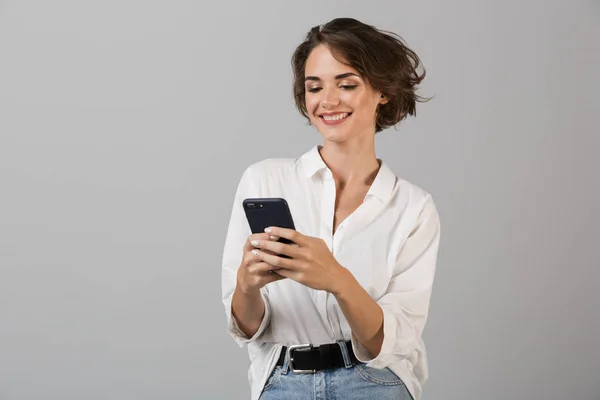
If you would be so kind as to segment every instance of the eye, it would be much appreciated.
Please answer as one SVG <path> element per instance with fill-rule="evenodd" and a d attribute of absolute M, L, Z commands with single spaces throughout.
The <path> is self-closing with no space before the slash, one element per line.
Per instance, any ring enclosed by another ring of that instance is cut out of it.
<path fill-rule="evenodd" d="M 339 87 L 344 90 L 351 90 L 355 89 L 358 85 L 340 85 Z M 311 88 L 307 88 L 306 91 L 311 93 L 315 93 L 319 92 L 322 88 L 318 87 L 315 87 Z"/>

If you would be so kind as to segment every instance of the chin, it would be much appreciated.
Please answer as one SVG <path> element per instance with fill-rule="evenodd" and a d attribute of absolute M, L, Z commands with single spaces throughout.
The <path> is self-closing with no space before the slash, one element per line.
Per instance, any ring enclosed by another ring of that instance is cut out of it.
<path fill-rule="evenodd" d="M 334 131 L 325 129 L 320 131 L 321 134 L 326 141 L 335 142 L 339 143 L 347 141 L 353 135 L 351 135 L 346 132 Z"/>
<path fill-rule="evenodd" d="M 356 129 L 359 127 L 353 125 L 334 127 L 324 125 L 319 126 L 319 131 L 325 140 L 339 143 L 349 141 L 360 140 L 364 140 L 365 130 Z"/>

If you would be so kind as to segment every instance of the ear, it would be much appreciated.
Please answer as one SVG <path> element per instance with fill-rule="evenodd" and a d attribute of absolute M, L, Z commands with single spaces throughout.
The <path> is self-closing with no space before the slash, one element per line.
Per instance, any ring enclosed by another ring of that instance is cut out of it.
<path fill-rule="evenodd" d="M 389 102 L 389 101 L 388 97 L 383 94 L 381 94 L 379 100 L 379 105 L 383 105 Z"/>

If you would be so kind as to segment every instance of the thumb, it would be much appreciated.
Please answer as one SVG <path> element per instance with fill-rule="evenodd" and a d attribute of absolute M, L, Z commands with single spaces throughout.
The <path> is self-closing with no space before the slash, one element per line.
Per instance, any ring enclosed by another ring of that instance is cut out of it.
<path fill-rule="evenodd" d="M 286 279 L 287 278 L 281 275 L 277 272 L 273 270 L 273 271 L 267 274 L 266 277 L 267 283 L 265 284 L 271 283 L 284 279 Z"/>

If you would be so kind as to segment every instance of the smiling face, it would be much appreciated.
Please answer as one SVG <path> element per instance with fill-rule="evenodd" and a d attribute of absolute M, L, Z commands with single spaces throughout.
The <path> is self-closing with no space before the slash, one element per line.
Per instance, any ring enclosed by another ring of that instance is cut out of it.
<path fill-rule="evenodd" d="M 351 140 L 362 140 L 373 136 L 375 132 L 375 120 L 377 106 L 387 101 L 365 81 L 355 69 L 336 60 L 328 48 L 322 44 L 312 50 L 306 62 L 305 71 L 305 99 L 307 112 L 312 123 L 324 137 L 327 141 L 341 142 Z"/>

